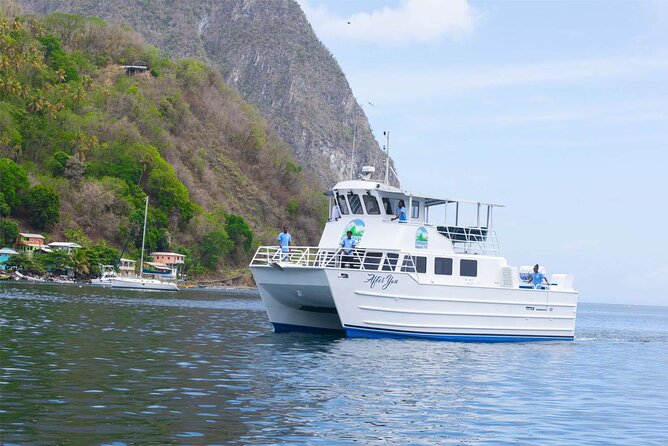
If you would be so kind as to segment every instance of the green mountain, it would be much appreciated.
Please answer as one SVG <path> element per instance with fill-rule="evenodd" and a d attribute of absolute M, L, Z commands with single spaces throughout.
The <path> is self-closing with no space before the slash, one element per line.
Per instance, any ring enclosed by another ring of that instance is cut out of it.
<path fill-rule="evenodd" d="M 298 244 L 316 243 L 325 217 L 326 205 L 318 182 L 304 173 L 288 145 L 258 111 L 229 86 L 215 67 L 196 59 L 169 59 L 132 29 L 98 19 L 62 14 L 11 17 L 17 10 L 5 0 L 0 0 L 0 168 L 3 174 L 0 183 L 0 217 L 18 222 L 20 229 L 45 231 L 53 240 L 76 235 L 96 241 L 105 241 L 120 249 L 129 237 L 131 252 L 137 248 L 145 195 L 150 197 L 148 250 L 181 250 L 189 254 L 194 272 L 245 264 L 253 243 L 272 242 L 278 227 L 287 221 Z M 151 70 L 129 75 L 122 66 L 143 60 Z M 46 212 L 58 202 L 56 215 Z M 22 180 L 5 181 L 9 173 Z M 31 184 L 23 184 L 23 175 Z"/>
<path fill-rule="evenodd" d="M 291 146 L 298 162 L 328 186 L 337 180 L 350 177 L 350 163 L 353 133 L 356 137 L 356 175 L 363 164 L 374 165 L 377 172 L 384 172 L 384 155 L 372 135 L 366 116 L 354 97 L 343 72 L 332 55 L 317 38 L 298 4 L 293 0 L 52 0 L 16 0 L 29 12 L 40 13 L 63 12 L 102 17 L 106 20 L 132 26 L 150 43 L 162 49 L 172 57 L 192 57 L 210 63 L 222 72 L 227 82 L 247 100 L 256 106 L 279 136 Z"/>

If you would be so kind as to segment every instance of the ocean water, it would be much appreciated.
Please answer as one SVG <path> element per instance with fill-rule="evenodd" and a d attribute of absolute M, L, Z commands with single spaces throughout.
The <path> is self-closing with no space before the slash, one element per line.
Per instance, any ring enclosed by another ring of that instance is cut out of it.
<path fill-rule="evenodd" d="M 109 445 L 230 444 L 399 444 L 664 445 L 668 444 L 668 307 L 580 304 L 575 341 L 493 344 L 381 339 L 351 339 L 335 336 L 273 333 L 258 296 L 189 290 L 174 294 L 96 289 L 91 287 L 0 283 L 0 439 L 3 444 L 105 444 Z"/>

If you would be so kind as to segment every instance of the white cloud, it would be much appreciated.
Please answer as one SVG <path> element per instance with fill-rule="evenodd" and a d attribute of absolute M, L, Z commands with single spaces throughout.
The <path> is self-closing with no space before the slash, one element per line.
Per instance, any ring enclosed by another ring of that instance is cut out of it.
<path fill-rule="evenodd" d="M 317 34 L 324 39 L 340 39 L 384 45 L 400 46 L 415 43 L 428 43 L 439 42 L 446 38 L 459 38 L 468 34 L 473 30 L 476 20 L 476 13 L 467 0 L 402 0 L 396 8 L 386 7 L 369 12 L 357 12 L 348 17 L 341 17 L 330 11 L 325 5 L 313 6 L 306 0 L 298 1 Z"/>

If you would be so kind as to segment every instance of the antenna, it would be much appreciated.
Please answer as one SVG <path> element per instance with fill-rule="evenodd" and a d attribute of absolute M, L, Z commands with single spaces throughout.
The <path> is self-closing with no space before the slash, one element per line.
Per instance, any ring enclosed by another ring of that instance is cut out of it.
<path fill-rule="evenodd" d="M 352 146 L 351 164 L 350 169 L 350 180 L 354 179 L 353 178 L 354 172 L 354 167 L 355 147 L 356 137 L 357 121 L 358 119 L 357 114 L 355 118 L 353 137 Z"/>
<path fill-rule="evenodd" d="M 384 131 L 383 134 L 386 138 L 386 162 L 385 183 L 389 185 L 389 162 L 390 158 L 389 153 L 389 142 L 390 132 L 388 131 Z"/>

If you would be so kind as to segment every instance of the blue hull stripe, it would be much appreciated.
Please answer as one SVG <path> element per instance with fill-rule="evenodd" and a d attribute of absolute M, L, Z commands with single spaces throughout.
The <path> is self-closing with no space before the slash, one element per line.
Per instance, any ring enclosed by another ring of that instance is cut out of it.
<path fill-rule="evenodd" d="M 272 322 L 274 328 L 274 332 L 278 333 L 287 332 L 317 333 L 336 334 L 340 335 L 344 334 L 344 329 L 329 329 L 313 327 L 297 325 L 278 323 Z"/>
<path fill-rule="evenodd" d="M 510 335 L 487 334 L 437 333 L 429 333 L 394 330 L 387 330 L 364 327 L 346 326 L 346 334 L 351 337 L 382 338 L 400 338 L 413 337 L 426 339 L 461 342 L 515 342 L 538 341 L 572 341 L 575 337 L 561 336 L 544 336 Z"/>

